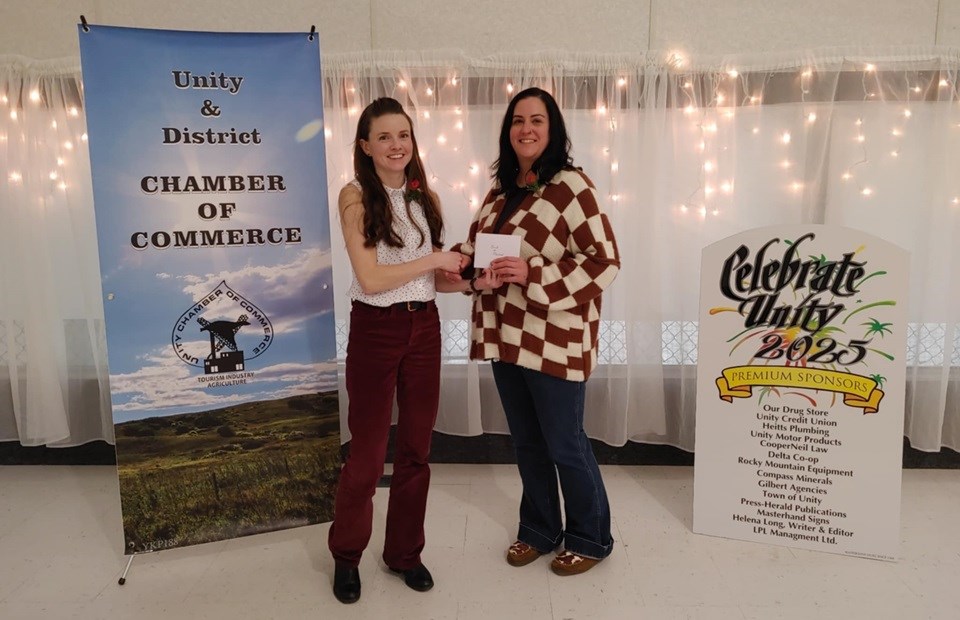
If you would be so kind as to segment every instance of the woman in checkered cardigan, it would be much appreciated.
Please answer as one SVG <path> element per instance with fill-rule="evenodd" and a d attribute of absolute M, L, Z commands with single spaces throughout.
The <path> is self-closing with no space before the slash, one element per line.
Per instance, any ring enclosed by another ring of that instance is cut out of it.
<path fill-rule="evenodd" d="M 471 359 L 492 360 L 493 372 L 515 446 L 517 462 L 523 485 L 517 540 L 507 549 L 507 562 L 514 566 L 523 566 L 563 546 L 550 565 L 556 574 L 567 575 L 585 572 L 611 553 L 610 509 L 601 475 L 583 426 L 585 383 L 596 364 L 602 291 L 613 281 L 619 269 L 619 253 L 610 223 L 599 207 L 595 186 L 582 171 L 574 167 L 563 117 L 553 96 L 537 87 L 518 92 L 506 109 L 499 140 L 499 157 L 492 167 L 495 182 L 470 227 L 468 241 L 452 249 L 472 257 L 477 233 L 511 234 L 522 237 L 520 257 L 500 257 L 465 285 L 474 296 Z M 561 515 L 560 490 L 564 501 Z"/>

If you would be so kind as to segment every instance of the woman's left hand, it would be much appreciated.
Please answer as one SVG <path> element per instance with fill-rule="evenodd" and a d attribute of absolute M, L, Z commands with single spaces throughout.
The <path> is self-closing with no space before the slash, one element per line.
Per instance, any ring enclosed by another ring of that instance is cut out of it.
<path fill-rule="evenodd" d="M 491 261 L 490 266 L 501 282 L 508 283 L 514 283 L 522 285 L 526 285 L 529 272 L 529 267 L 526 261 L 518 257 L 501 257 Z"/>

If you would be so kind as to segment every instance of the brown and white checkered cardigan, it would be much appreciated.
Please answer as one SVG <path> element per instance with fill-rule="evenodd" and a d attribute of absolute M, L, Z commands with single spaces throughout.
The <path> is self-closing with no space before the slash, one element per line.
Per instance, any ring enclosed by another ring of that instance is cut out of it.
<path fill-rule="evenodd" d="M 568 380 L 585 382 L 596 365 L 602 291 L 613 281 L 619 270 L 619 256 L 613 232 L 607 218 L 600 210 L 594 185 L 586 175 L 575 169 L 564 169 L 534 193 L 525 197 L 511 217 L 501 227 L 500 234 L 522 235 L 520 256 L 529 263 L 528 285 L 510 284 L 474 295 L 471 359 L 497 359 Z M 492 232 L 506 198 L 495 189 L 489 192 L 470 227 L 468 241 L 452 248 L 472 257 L 477 233 Z"/>

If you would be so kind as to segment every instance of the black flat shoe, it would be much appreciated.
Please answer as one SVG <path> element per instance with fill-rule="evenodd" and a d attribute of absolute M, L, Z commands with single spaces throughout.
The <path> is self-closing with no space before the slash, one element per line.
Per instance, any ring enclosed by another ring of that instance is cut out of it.
<path fill-rule="evenodd" d="M 358 568 L 354 567 L 336 565 L 333 586 L 333 591 L 335 596 L 341 603 L 348 604 L 358 602 L 361 592 L 361 583 Z"/>
<path fill-rule="evenodd" d="M 412 589 L 421 592 L 425 592 L 429 590 L 434 586 L 434 582 L 428 569 L 422 563 L 415 567 L 407 570 L 389 569 L 393 572 L 402 575 L 406 585 Z"/>

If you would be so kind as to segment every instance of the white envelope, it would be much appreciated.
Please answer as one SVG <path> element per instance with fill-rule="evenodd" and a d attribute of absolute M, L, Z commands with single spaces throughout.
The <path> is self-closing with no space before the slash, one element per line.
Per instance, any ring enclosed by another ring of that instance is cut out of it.
<path fill-rule="evenodd" d="M 475 243 L 475 253 L 473 266 L 477 268 L 484 268 L 489 267 L 491 261 L 499 257 L 508 256 L 519 257 L 521 237 L 516 235 L 477 233 Z"/>

